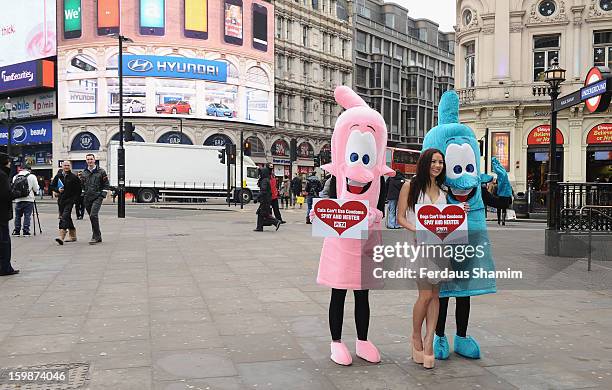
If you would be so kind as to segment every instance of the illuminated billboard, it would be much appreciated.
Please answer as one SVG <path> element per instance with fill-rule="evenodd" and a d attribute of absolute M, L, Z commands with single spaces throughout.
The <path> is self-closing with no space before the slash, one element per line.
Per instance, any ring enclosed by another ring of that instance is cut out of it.
<path fill-rule="evenodd" d="M 9 2 L 10 4 L 3 4 L 0 14 L 0 63 L 0 67 L 31 61 L 56 55 L 56 0 L 30 0 L 26 1 Z"/>
<path fill-rule="evenodd" d="M 123 58 L 123 112 L 128 116 L 181 117 L 241 122 L 274 126 L 274 90 L 273 5 L 265 0 L 124 0 L 119 3 L 114 0 L 65 0 L 61 15 L 58 61 L 64 70 L 58 76 L 60 83 L 59 111 L 62 117 L 69 118 L 118 115 L 119 109 L 119 94 L 117 41 L 105 35 L 119 30 L 135 42 L 126 44 Z M 91 24 L 96 28 L 82 28 Z"/>

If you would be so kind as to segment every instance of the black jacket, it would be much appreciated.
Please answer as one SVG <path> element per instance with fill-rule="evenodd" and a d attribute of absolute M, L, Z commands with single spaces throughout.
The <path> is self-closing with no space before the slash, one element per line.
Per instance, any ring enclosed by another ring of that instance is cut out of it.
<path fill-rule="evenodd" d="M 63 170 L 60 170 L 53 179 L 51 186 L 52 190 L 59 194 L 58 203 L 76 202 L 80 196 L 82 191 L 81 182 L 79 178 L 71 171 L 66 174 L 64 174 Z M 63 193 L 59 193 L 58 185 L 58 179 L 61 179 L 64 186 L 64 190 Z"/>
<path fill-rule="evenodd" d="M 271 184 L 270 186 L 269 172 L 268 168 L 262 168 L 260 171 L 260 177 L 258 181 L 258 185 L 260 189 L 258 199 L 261 207 L 269 207 L 272 199 Z"/>
<path fill-rule="evenodd" d="M 406 178 L 400 173 L 395 175 L 397 176 L 392 177 L 387 180 L 387 187 L 386 185 L 387 194 L 386 198 L 389 202 L 389 200 L 398 200 L 401 189 L 403 185 L 406 181 Z"/>
<path fill-rule="evenodd" d="M 110 189 L 108 177 L 104 169 L 97 167 L 91 172 L 87 169 L 83 170 L 81 179 L 83 194 L 85 200 L 92 201 L 100 197 L 105 198 L 108 190 Z"/>
<path fill-rule="evenodd" d="M 9 178 L 10 168 L 1 167 L 0 172 L 0 223 L 7 224 L 13 217 L 12 197 L 11 192 Z"/>
<path fill-rule="evenodd" d="M 291 181 L 291 189 L 293 193 L 294 194 L 299 196 L 302 190 L 302 181 L 299 177 L 295 176 Z"/>

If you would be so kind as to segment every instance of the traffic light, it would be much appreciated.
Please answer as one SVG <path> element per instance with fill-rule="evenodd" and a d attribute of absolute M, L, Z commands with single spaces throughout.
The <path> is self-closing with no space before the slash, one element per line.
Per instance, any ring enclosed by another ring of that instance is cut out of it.
<path fill-rule="evenodd" d="M 481 140 L 478 140 L 480 152 L 480 155 L 484 157 L 484 139 L 479 139 Z"/>
<path fill-rule="evenodd" d="M 290 159 L 292 162 L 297 160 L 297 140 L 294 138 L 293 137 L 290 141 Z"/>
<path fill-rule="evenodd" d="M 227 151 L 229 163 L 232 164 L 236 164 L 236 145 L 234 144 L 226 144 Z"/>
<path fill-rule="evenodd" d="M 219 158 L 221 164 L 225 164 L 226 162 L 226 150 L 224 149 L 220 149 L 222 150 L 219 150 L 218 158 Z"/>
<path fill-rule="evenodd" d="M 134 133 L 135 127 L 132 122 L 125 122 L 124 125 L 124 141 L 128 142 L 134 140 Z"/>
<path fill-rule="evenodd" d="M 243 154 L 246 156 L 250 156 L 251 154 L 251 144 L 247 139 L 244 143 L 243 148 Z"/>
<path fill-rule="evenodd" d="M 321 155 L 315 155 L 313 159 L 314 161 L 314 167 L 320 167 L 321 163 Z"/>

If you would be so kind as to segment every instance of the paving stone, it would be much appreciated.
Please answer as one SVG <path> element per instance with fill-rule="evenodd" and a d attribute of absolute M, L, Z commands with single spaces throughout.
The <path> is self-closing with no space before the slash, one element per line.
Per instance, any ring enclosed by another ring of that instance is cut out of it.
<path fill-rule="evenodd" d="M 154 375 L 155 380 L 171 380 L 182 379 L 205 378 L 236 376 L 237 372 L 228 352 L 227 349 L 195 349 L 191 350 L 161 351 L 153 353 Z"/>

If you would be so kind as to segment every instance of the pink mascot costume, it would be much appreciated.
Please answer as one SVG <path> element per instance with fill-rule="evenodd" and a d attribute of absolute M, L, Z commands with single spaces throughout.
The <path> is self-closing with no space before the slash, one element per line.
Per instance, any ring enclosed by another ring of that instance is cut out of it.
<path fill-rule="evenodd" d="M 385 165 L 385 153 L 387 141 L 387 128 L 381 115 L 372 109 L 349 87 L 340 86 L 335 89 L 335 100 L 346 109 L 337 119 L 331 142 L 331 163 L 321 167 L 336 177 L 336 191 L 338 199 L 347 200 L 368 200 L 368 238 L 356 239 L 329 237 L 325 238 L 320 259 L 317 283 L 333 288 L 329 310 L 329 321 L 332 338 L 331 347 L 331 359 L 339 365 L 350 365 L 353 359 L 347 347 L 341 340 L 344 306 L 347 289 L 354 289 L 355 301 L 355 320 L 357 331 L 356 352 L 357 356 L 369 362 L 376 363 L 380 362 L 380 354 L 372 342 L 368 341 L 367 335 L 370 315 L 368 296 L 369 289 L 380 286 L 382 281 L 374 279 L 369 271 L 373 266 L 366 261 L 362 262 L 362 254 L 378 242 L 383 214 L 377 207 L 381 186 L 381 176 L 386 175 L 392 176 L 395 172 Z"/>

